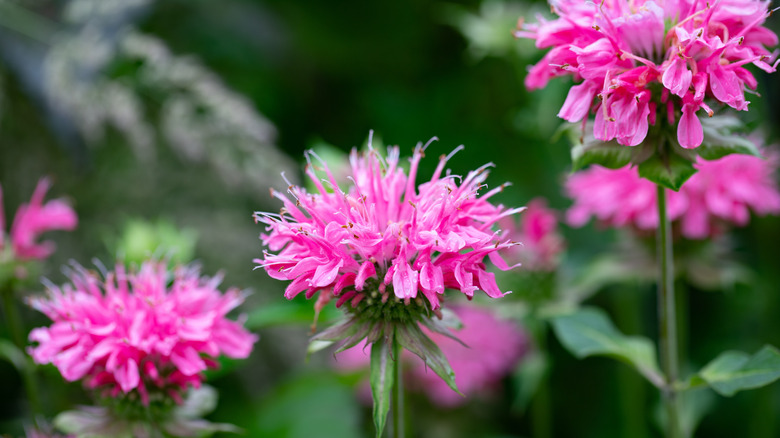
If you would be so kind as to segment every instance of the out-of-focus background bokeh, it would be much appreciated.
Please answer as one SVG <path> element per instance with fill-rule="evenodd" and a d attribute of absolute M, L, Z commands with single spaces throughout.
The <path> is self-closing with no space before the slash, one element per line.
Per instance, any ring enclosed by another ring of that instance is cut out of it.
<path fill-rule="evenodd" d="M 50 197 L 68 196 L 80 219 L 77 231 L 51 233 L 59 248 L 41 274 L 58 284 L 65 281 L 59 267 L 71 260 L 87 265 L 95 258 L 110 266 L 119 251 L 128 258 L 162 241 L 201 263 L 205 274 L 225 272 L 224 283 L 253 291 L 242 309 L 261 338 L 250 360 L 226 364 L 209 379 L 220 392 L 220 403 L 210 420 L 235 423 L 250 437 L 361 437 L 373 434 L 369 409 L 355 396 L 356 377 L 332 372 L 327 351 L 305 358 L 313 305 L 301 296 L 288 303 L 282 296 L 285 285 L 252 268 L 263 252 L 252 213 L 279 209 L 268 188 L 284 189 L 288 182 L 302 182 L 303 151 L 312 148 L 334 156 L 364 144 L 370 130 L 385 144 L 396 144 L 408 155 L 416 143 L 438 136 L 420 170 L 421 179 L 431 174 L 439 156 L 465 144 L 448 165 L 458 175 L 489 161 L 497 164 L 488 181 L 490 186 L 512 182 L 498 200 L 514 207 L 540 196 L 560 212 L 569 206 L 561 185 L 570 169 L 569 146 L 556 115 L 570 84 L 560 79 L 541 91 L 527 92 L 522 83 L 528 65 L 542 57 L 530 41 L 518 41 L 511 35 L 519 18 L 550 11 L 545 2 L 404 0 L 394 2 L 242 0 L 0 0 L 0 174 L 6 218 L 30 196 L 39 177 L 49 175 L 54 183 Z M 698 368 L 726 348 L 753 352 L 766 343 L 780 345 L 779 217 L 753 218 L 749 227 L 730 232 L 730 257 L 735 263 L 734 275 L 706 288 L 680 278 L 679 289 L 685 292 L 690 330 L 684 330 L 687 362 Z M 577 361 L 550 336 L 548 377 L 555 437 L 656 437 L 657 397 L 652 387 L 620 363 L 599 358 Z M 519 437 L 532 435 L 533 416 L 519 405 L 517 379 L 507 378 L 493 396 L 450 409 L 437 407 L 420 394 L 410 396 L 411 437 Z M 697 436 L 780 436 L 780 384 L 728 398 L 707 397 L 695 407 L 705 413 Z M 619 284 L 596 286 L 589 302 L 624 316 L 619 307 L 634 306 L 634 316 L 614 319 L 623 331 L 656 337 L 654 285 L 630 279 Z M 579 229 L 562 228 L 568 249 L 561 269 L 571 278 L 581 278 L 593 260 L 611 249 L 622 234 L 592 226 Z M 771 140 L 780 134 L 780 77 L 757 71 L 760 87 L 743 119 Z M 0 361 L 0 432 L 20 436 L 25 405 L 22 384 L 11 365 Z M 46 413 L 50 416 L 89 399 L 78 383 L 64 384 L 53 366 L 41 369 Z M 48 323 L 31 309 L 23 315 L 30 327 Z M 32 284 L 30 294 L 44 289 Z"/>

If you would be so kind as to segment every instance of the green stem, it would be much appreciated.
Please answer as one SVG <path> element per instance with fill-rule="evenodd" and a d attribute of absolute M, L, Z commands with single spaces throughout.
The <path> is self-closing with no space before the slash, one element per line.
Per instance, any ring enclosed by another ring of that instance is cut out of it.
<path fill-rule="evenodd" d="M 535 394 L 531 402 L 532 432 L 534 438 L 550 438 L 553 436 L 552 427 L 551 404 L 549 373 L 548 369 L 542 377 Z M 531 320 L 533 323 L 528 325 L 540 354 L 547 354 L 547 339 L 548 327 L 547 322 L 543 321 L 538 314 L 538 306 L 533 306 Z"/>
<path fill-rule="evenodd" d="M 689 304 L 689 296 L 684 282 L 675 282 L 675 292 L 677 319 L 677 342 L 678 364 L 684 364 L 688 362 L 687 352 L 689 351 L 689 328 L 688 324 Z"/>
<path fill-rule="evenodd" d="M 392 345 L 394 382 L 392 402 L 393 420 L 393 438 L 403 438 L 405 430 L 404 417 L 403 381 L 403 375 L 401 355 L 402 350 L 396 337 L 394 335 Z"/>
<path fill-rule="evenodd" d="M 658 235 L 658 262 L 660 270 L 660 276 L 658 286 L 658 302 L 660 335 L 659 339 L 663 370 L 666 376 L 666 384 L 663 390 L 663 398 L 667 419 L 666 438 L 681 438 L 682 434 L 679 413 L 679 400 L 675 384 L 678 379 L 679 372 L 677 344 L 677 330 L 676 303 L 674 289 L 673 256 L 672 238 L 670 230 L 670 225 L 666 211 L 666 190 L 663 186 L 657 185 L 657 199 L 659 220 Z"/>
<path fill-rule="evenodd" d="M 616 370 L 618 385 L 621 424 L 623 428 L 620 436 L 636 438 L 643 438 L 647 436 L 645 399 L 646 385 L 644 380 L 633 370 L 621 366 Z M 613 294 L 613 304 L 615 308 L 615 316 L 618 327 L 626 333 L 642 333 L 641 312 L 641 291 L 635 287 L 623 287 Z"/>
<path fill-rule="evenodd" d="M 16 310 L 13 288 L 8 286 L 2 288 L 2 296 L 5 315 L 12 341 L 13 341 L 17 348 L 23 351 L 24 345 L 24 330 L 18 314 Z"/>
<path fill-rule="evenodd" d="M 548 377 L 544 375 L 535 395 L 531 406 L 532 414 L 532 430 L 534 438 L 548 438 L 552 437 L 551 406 L 549 383 Z"/>
<path fill-rule="evenodd" d="M 9 285 L 0 288 L 0 294 L 2 297 L 6 320 L 8 324 L 12 340 L 16 346 L 25 357 L 24 368 L 19 370 L 30 407 L 33 424 L 37 426 L 37 417 L 43 413 L 38 393 L 37 383 L 34 372 L 35 366 L 28 355 L 24 354 L 25 340 L 25 332 L 19 316 L 14 298 L 13 288 Z"/>

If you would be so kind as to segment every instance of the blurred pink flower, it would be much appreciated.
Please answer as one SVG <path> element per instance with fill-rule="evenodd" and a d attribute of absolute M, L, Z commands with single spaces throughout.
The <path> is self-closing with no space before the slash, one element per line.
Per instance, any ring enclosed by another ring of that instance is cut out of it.
<path fill-rule="evenodd" d="M 768 153 L 766 159 L 736 153 L 710 162 L 699 157 L 694 165 L 699 171 L 683 184 L 679 192 L 667 190 L 667 209 L 670 220 L 676 221 L 683 236 L 690 239 L 704 239 L 718 233 L 725 222 L 744 227 L 748 222 L 751 208 L 757 215 L 780 214 L 780 192 L 773 175 L 778 166 L 778 157 L 776 153 Z M 613 170 L 594 165 L 590 169 L 572 174 L 566 183 L 567 194 L 574 200 L 574 205 L 567 211 L 567 221 L 574 226 L 584 225 L 592 216 L 606 225 L 616 227 L 632 226 L 642 230 L 651 230 L 657 228 L 656 185 L 648 180 L 640 178 L 636 168 L 629 167 Z"/>
<path fill-rule="evenodd" d="M 505 218 L 500 221 L 500 225 L 509 238 L 514 241 L 523 243 L 506 249 L 501 254 L 511 263 L 519 263 L 527 270 L 554 270 L 557 265 L 558 257 L 564 248 L 564 241 L 557 229 L 558 220 L 556 216 L 556 212 L 548 208 L 546 202 L 543 198 L 535 198 L 528 203 L 527 208 L 519 217 L 519 227 L 512 218 Z"/>
<path fill-rule="evenodd" d="M 52 326 L 33 329 L 29 340 L 39 343 L 28 351 L 38 364 L 53 363 L 68 382 L 83 379 L 89 388 L 106 388 L 111 397 L 137 390 L 144 404 L 148 404 L 150 391 L 161 392 L 180 402 L 182 392 L 191 385 L 198 387 L 203 379 L 202 371 L 217 366 L 215 359 L 221 354 L 234 358 L 247 358 L 257 337 L 244 329 L 241 323 L 226 319 L 227 313 L 238 306 L 244 298 L 238 289 L 230 289 L 223 295 L 217 288 L 222 278 L 201 277 L 197 267 L 182 266 L 169 273 L 164 262 L 147 261 L 135 272 L 129 272 L 120 264 L 102 280 L 95 273 L 77 265 L 69 274 L 70 282 L 61 287 L 48 285 L 48 296 L 30 299 L 30 304 L 53 320 Z"/>
<path fill-rule="evenodd" d="M 48 424 L 44 423 L 36 427 L 25 427 L 25 438 L 75 438 L 75 436 L 70 434 L 66 435 L 59 434 L 54 432 L 52 427 Z"/>
<path fill-rule="evenodd" d="M 53 200 L 43 203 L 45 194 L 52 185 L 47 178 L 43 178 L 38 183 L 29 204 L 23 204 L 17 210 L 10 233 L 11 245 L 16 257 L 20 259 L 45 259 L 54 252 L 54 243 L 49 241 L 35 243 L 41 233 L 52 230 L 73 230 L 77 224 L 77 216 L 71 207 L 62 199 Z M 2 192 L 0 187 L 0 249 L 4 248 L 4 216 L 2 206 Z"/>
<path fill-rule="evenodd" d="M 413 390 L 418 389 L 425 393 L 433 402 L 443 407 L 454 407 L 467 402 L 471 396 L 493 390 L 502 378 L 510 374 L 528 349 L 529 341 L 524 332 L 512 321 L 499 319 L 490 309 L 471 306 L 453 306 L 452 310 L 459 318 L 463 325 L 462 329 L 452 331 L 467 347 L 446 336 L 423 329 L 430 338 L 440 347 L 452 366 L 458 388 L 466 397 L 457 394 L 438 376 L 426 367 L 424 362 L 407 351 L 403 352 L 403 359 L 407 365 L 406 370 L 411 383 L 408 387 Z M 370 360 L 369 349 L 363 343 L 335 355 L 334 366 L 344 371 L 353 371 L 368 367 Z M 370 404 L 370 388 L 366 386 L 360 393 L 363 400 Z"/>
<path fill-rule="evenodd" d="M 255 220 L 266 224 L 268 233 L 261 235 L 264 244 L 277 255 L 266 251 L 263 258 L 254 260 L 274 279 L 292 280 L 284 293 L 289 300 L 303 291 L 308 299 L 321 290 L 320 306 L 332 296 L 338 297 L 338 308 L 349 300 L 354 308 L 368 293 L 379 291 L 384 302 L 392 295 L 408 303 L 422 292 L 434 310 L 439 307 L 439 298 L 446 288 L 457 289 L 471 298 L 478 288 L 494 298 L 504 295 L 497 285 L 493 274 L 485 270 L 485 255 L 502 270 L 510 269 L 497 254 L 499 250 L 514 244 L 503 240 L 490 228 L 501 218 L 519 212 L 522 208 L 510 209 L 493 205 L 487 200 L 504 186 L 499 187 L 479 196 L 477 192 L 485 187 L 489 164 L 471 172 L 457 184 L 460 178 L 443 172 L 449 156 L 442 156 L 430 181 L 416 187 L 415 178 L 425 147 L 418 145 L 412 155 L 408 178 L 399 164 L 399 149 L 391 146 L 385 159 L 374 149 L 363 155 L 353 150 L 350 156 L 353 186 L 343 192 L 327 166 L 322 162 L 329 179 L 323 183 L 315 176 L 311 162 L 305 171 L 318 189 L 318 193 L 307 193 L 303 188 L 291 185 L 288 190 L 293 200 L 275 190 L 271 193 L 285 204 L 279 214 L 255 212 Z"/>
<path fill-rule="evenodd" d="M 579 83 L 571 88 L 558 116 L 571 122 L 582 121 L 592 110 L 595 115 L 594 134 L 600 141 L 616 139 L 618 143 L 631 146 L 640 144 L 647 134 L 649 125 L 655 124 L 657 110 L 667 115 L 672 125 L 678 119 L 677 135 L 679 144 L 687 149 L 699 146 L 703 139 L 702 125 L 695 113 L 700 109 L 712 117 L 713 111 L 704 101 L 706 96 L 738 110 L 748 110 L 744 92 L 746 88 L 756 89 L 757 79 L 745 67 L 748 63 L 770 73 L 775 71 L 777 54 L 765 48 L 778 45 L 777 34 L 762 26 L 769 15 L 769 1 L 743 0 L 726 0 L 707 2 L 701 0 L 639 1 L 617 0 L 590 2 L 579 0 L 551 0 L 552 10 L 560 17 L 551 21 L 539 16 L 538 23 L 524 25 L 515 35 L 535 39 L 537 48 L 552 48 L 541 61 L 530 69 L 525 82 L 528 89 L 543 88 L 551 77 L 570 75 Z"/>

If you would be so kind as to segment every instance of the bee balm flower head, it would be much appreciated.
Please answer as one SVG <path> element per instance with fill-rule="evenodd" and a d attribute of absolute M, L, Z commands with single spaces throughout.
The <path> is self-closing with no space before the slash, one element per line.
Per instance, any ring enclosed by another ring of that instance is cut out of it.
<path fill-rule="evenodd" d="M 499 219 L 522 210 L 493 205 L 487 200 L 502 187 L 488 191 L 480 196 L 490 165 L 483 166 L 462 178 L 443 172 L 449 156 L 442 156 L 432 178 L 419 186 L 415 182 L 418 166 L 426 148 L 418 145 L 412 157 L 408 176 L 399 165 L 399 149 L 391 146 L 385 159 L 374 149 L 363 155 L 353 150 L 350 157 L 352 186 L 343 191 L 324 164 L 329 179 L 323 182 L 316 178 L 310 162 L 305 171 L 318 189 L 318 193 L 307 193 L 303 188 L 290 185 L 289 190 L 292 199 L 276 191 L 271 193 L 285 204 L 280 214 L 256 212 L 255 219 L 265 224 L 268 233 L 260 236 L 270 251 L 256 261 L 273 278 L 291 281 L 284 293 L 288 299 L 304 292 L 308 299 L 318 292 L 336 299 L 339 307 L 348 302 L 352 308 L 371 296 L 381 301 L 400 300 L 407 304 L 424 299 L 433 311 L 440 306 L 440 298 L 446 288 L 456 289 L 470 297 L 479 289 L 494 298 L 504 295 L 495 282 L 494 275 L 485 269 L 484 259 L 488 256 L 499 268 L 509 269 L 496 252 L 513 244 L 502 240 L 492 227 Z"/>
<path fill-rule="evenodd" d="M 488 191 L 480 196 L 490 165 L 482 166 L 462 178 L 443 172 L 449 156 L 442 156 L 430 180 L 416 185 L 417 169 L 427 146 L 418 144 L 411 159 L 408 174 L 399 166 L 399 149 L 391 146 L 385 158 L 371 148 L 363 155 L 353 150 L 350 157 L 352 186 L 343 191 L 327 166 L 322 162 L 327 179 L 323 182 L 317 178 L 310 162 L 306 170 L 318 193 L 307 193 L 303 188 L 290 185 L 288 191 L 293 199 L 275 191 L 271 193 L 285 204 L 280 214 L 256 213 L 254 219 L 265 224 L 267 233 L 260 236 L 270 251 L 256 261 L 273 278 L 291 281 L 284 295 L 290 299 L 304 291 L 307 298 L 319 293 L 315 309 L 319 309 L 332 299 L 350 315 L 347 320 L 316 335 L 315 340 L 342 341 L 342 350 L 358 344 L 363 339 L 374 348 L 377 342 L 395 342 L 424 359 L 435 372 L 455 389 L 454 376 L 440 350 L 420 329 L 421 324 L 435 332 L 448 333 L 432 316 L 441 314 L 439 310 L 445 289 L 456 289 L 471 298 L 478 289 L 495 298 L 505 295 L 497 286 L 494 274 L 487 271 L 484 261 L 487 256 L 501 269 L 509 269 L 497 252 L 514 244 L 492 230 L 499 219 L 522 210 L 493 205 L 488 201 L 501 187 Z"/>
<path fill-rule="evenodd" d="M 41 243 L 36 242 L 41 233 L 52 230 L 73 230 L 76 226 L 78 221 L 75 212 L 64 200 L 58 199 L 44 203 L 44 197 L 51 185 L 49 179 L 43 178 L 38 183 L 29 204 L 22 204 L 17 211 L 10 232 L 10 240 L 14 255 L 18 259 L 22 260 L 37 259 L 46 259 L 54 250 L 54 243 L 46 241 Z M 4 218 L 2 206 L 2 193 L 0 189 L 0 250 L 4 247 L 5 242 L 4 235 Z"/>
<path fill-rule="evenodd" d="M 127 271 L 120 263 L 102 279 L 95 273 L 77 265 L 69 272 L 70 282 L 62 286 L 48 285 L 48 296 L 31 299 L 31 305 L 54 321 L 51 326 L 33 329 L 29 339 L 38 343 L 28 351 L 38 364 L 53 363 L 67 381 L 84 380 L 86 387 L 104 389 L 111 398 L 134 392 L 146 406 L 151 395 L 172 398 L 179 403 L 183 391 L 190 386 L 198 387 L 204 378 L 202 372 L 217 366 L 215 359 L 223 354 L 233 358 L 247 358 L 257 337 L 244 329 L 239 322 L 229 320 L 225 315 L 244 301 L 241 292 L 231 288 L 223 295 L 218 289 L 220 278 L 201 277 L 198 268 L 183 266 L 169 272 L 164 261 L 147 261 L 136 271 Z"/>
<path fill-rule="evenodd" d="M 729 106 L 737 110 L 746 110 L 748 105 L 744 92 L 757 86 L 756 78 L 745 67 L 751 64 L 767 72 L 775 72 L 777 53 L 766 49 L 778 44 L 778 36 L 763 26 L 768 14 L 769 1 L 747 0 L 728 0 L 709 2 L 702 0 L 639 1 L 611 0 L 592 2 L 581 0 L 553 0 L 550 5 L 559 18 L 552 20 L 540 18 L 538 23 L 525 25 L 515 35 L 535 39 L 538 48 L 551 48 L 544 58 L 529 71 L 525 85 L 530 88 L 541 88 L 554 76 L 571 75 L 578 84 L 572 87 L 558 115 L 569 122 L 580 122 L 591 112 L 595 113 L 594 136 L 601 140 L 616 140 L 620 144 L 633 146 L 641 143 L 647 135 L 649 125 L 655 125 L 658 112 L 673 125 L 677 123 L 677 140 L 685 148 L 696 148 L 703 142 L 703 129 L 697 113 L 712 116 L 713 112 L 706 100 Z"/>

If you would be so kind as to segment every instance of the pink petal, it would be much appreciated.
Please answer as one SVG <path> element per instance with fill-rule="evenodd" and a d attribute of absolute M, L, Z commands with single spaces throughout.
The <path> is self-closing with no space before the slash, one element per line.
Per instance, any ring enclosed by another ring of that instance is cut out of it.
<path fill-rule="evenodd" d="M 667 67 L 662 76 L 662 84 L 674 94 L 682 98 L 687 92 L 692 80 L 693 74 L 687 67 L 686 61 L 682 58 L 678 57 L 674 57 L 672 61 L 666 65 Z"/>
<path fill-rule="evenodd" d="M 579 85 L 572 86 L 563 105 L 558 114 L 559 117 L 570 122 L 578 122 L 587 116 L 597 89 L 591 82 L 586 82 Z"/>
<path fill-rule="evenodd" d="M 206 369 L 206 365 L 196 350 L 191 347 L 186 347 L 178 351 L 175 351 L 171 356 L 171 361 L 175 364 L 177 368 L 183 375 L 188 376 L 194 375 Z"/>
<path fill-rule="evenodd" d="M 700 146 L 703 140 L 703 130 L 702 125 L 695 113 L 695 109 L 690 105 L 685 104 L 682 109 L 682 115 L 678 125 L 677 136 L 679 144 L 685 148 L 694 148 Z"/>
<path fill-rule="evenodd" d="M 365 261 L 361 266 L 356 277 L 354 282 L 356 290 L 362 291 L 366 280 L 371 277 L 376 277 L 376 269 L 374 263 L 370 261 Z"/>
<path fill-rule="evenodd" d="M 392 281 L 395 295 L 400 298 L 414 298 L 417 296 L 418 286 L 418 272 L 413 270 L 405 258 L 401 258 L 399 257 L 394 260 L 395 271 L 392 277 Z"/>
<path fill-rule="evenodd" d="M 119 385 L 123 392 L 127 393 L 138 386 L 140 381 L 140 376 L 138 370 L 138 366 L 135 360 L 130 358 L 118 368 L 114 374 Z"/>

